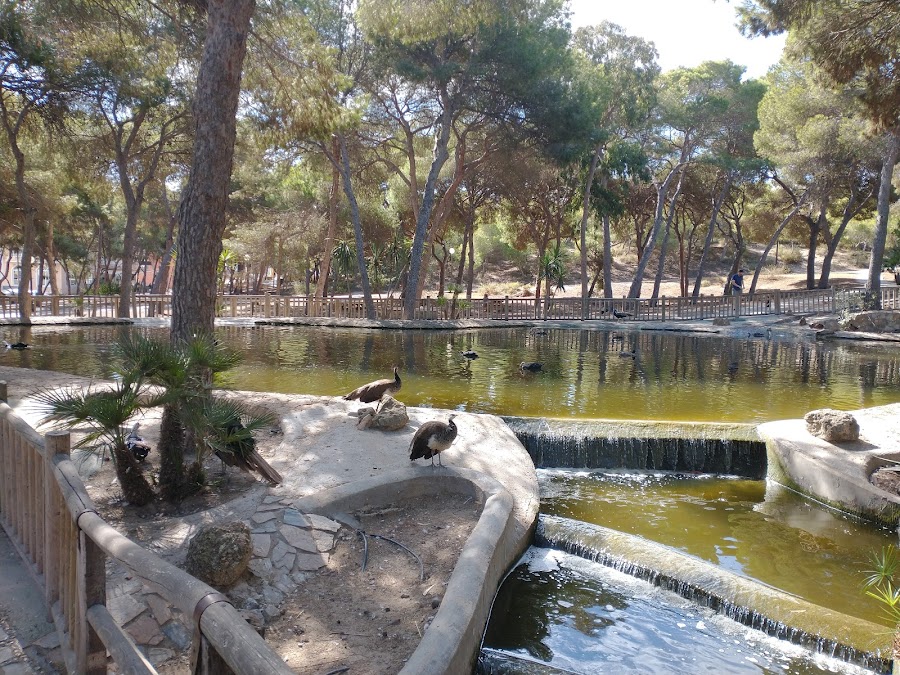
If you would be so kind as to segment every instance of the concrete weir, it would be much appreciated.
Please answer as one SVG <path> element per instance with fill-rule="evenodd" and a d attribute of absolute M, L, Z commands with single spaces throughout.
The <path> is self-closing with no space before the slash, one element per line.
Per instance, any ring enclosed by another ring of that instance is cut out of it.
<path fill-rule="evenodd" d="M 620 468 L 714 473 L 760 479 L 766 476 L 766 448 L 752 424 L 598 420 L 575 420 L 505 417 L 505 421 L 528 452 L 536 467 L 608 469 Z"/>
<path fill-rule="evenodd" d="M 614 568 L 707 606 L 743 624 L 771 635 L 880 673 L 891 673 L 891 636 L 887 627 L 829 610 L 663 545 L 608 528 L 553 516 L 541 516 L 535 536 L 536 545 L 554 547 Z"/>

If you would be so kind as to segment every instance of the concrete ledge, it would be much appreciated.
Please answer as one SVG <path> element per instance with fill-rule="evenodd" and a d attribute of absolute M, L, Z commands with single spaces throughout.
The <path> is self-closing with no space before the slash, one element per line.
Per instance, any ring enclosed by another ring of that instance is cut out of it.
<path fill-rule="evenodd" d="M 833 444 L 811 435 L 807 430 L 804 420 L 785 420 L 758 425 L 757 431 L 766 443 L 769 457 L 769 478 L 792 487 L 809 496 L 844 511 L 893 527 L 900 521 L 900 496 L 882 490 L 870 482 L 870 476 L 876 469 L 896 461 L 900 462 L 900 432 L 895 421 L 900 418 L 900 403 L 873 408 L 851 411 L 860 426 L 860 440 L 856 442 Z"/>
<path fill-rule="evenodd" d="M 446 468 L 436 471 L 423 467 L 412 467 L 380 476 L 347 484 L 298 500 L 294 507 L 303 512 L 320 514 L 348 523 L 347 513 L 365 507 L 437 492 L 472 497 L 484 505 L 481 516 L 465 544 L 450 579 L 442 604 L 420 643 L 400 673 L 407 675 L 422 675 L 470 672 L 476 658 L 495 593 L 505 573 L 530 543 L 531 530 L 524 537 L 517 534 L 513 497 L 498 481 L 480 472 L 459 468 Z"/>

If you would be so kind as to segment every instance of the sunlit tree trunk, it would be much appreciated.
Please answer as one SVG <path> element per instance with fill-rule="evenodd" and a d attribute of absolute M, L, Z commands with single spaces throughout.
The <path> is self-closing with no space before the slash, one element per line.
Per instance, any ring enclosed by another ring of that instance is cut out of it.
<path fill-rule="evenodd" d="M 881 278 L 889 217 L 893 170 L 897 163 L 900 152 L 900 127 L 895 127 L 891 134 L 889 146 L 884 159 L 878 196 L 877 217 L 866 287 L 867 294 L 870 300 L 876 307 L 880 309 Z"/>
<path fill-rule="evenodd" d="M 207 33 L 200 65 L 194 102 L 195 138 L 191 171 L 179 212 L 178 254 L 173 289 L 172 343 L 184 343 L 196 333 L 212 335 L 214 327 L 217 264 L 222 247 L 236 130 L 236 116 L 247 37 L 256 0 L 208 0 Z"/>

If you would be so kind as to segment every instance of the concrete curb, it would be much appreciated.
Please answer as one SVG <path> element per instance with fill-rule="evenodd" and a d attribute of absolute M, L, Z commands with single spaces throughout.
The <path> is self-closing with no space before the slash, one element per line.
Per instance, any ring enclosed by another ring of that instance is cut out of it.
<path fill-rule="evenodd" d="M 437 491 L 474 498 L 484 505 L 480 518 L 465 544 L 449 581 L 444 599 L 433 621 L 401 672 L 405 675 L 423 675 L 470 672 L 476 658 L 495 593 L 506 571 L 530 543 L 532 528 L 523 536 L 517 536 L 513 497 L 498 481 L 487 475 L 470 469 L 446 468 L 437 472 L 427 468 L 411 467 L 373 478 L 344 485 L 298 500 L 294 506 L 302 512 L 320 514 L 342 522 L 348 522 L 347 513 L 365 506 L 382 504 L 401 498 L 412 498 Z"/>

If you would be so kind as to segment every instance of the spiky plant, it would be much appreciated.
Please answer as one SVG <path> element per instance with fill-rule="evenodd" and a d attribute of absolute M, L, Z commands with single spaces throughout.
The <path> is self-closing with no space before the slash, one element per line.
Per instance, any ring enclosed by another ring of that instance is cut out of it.
<path fill-rule="evenodd" d="M 126 377 L 110 389 L 90 388 L 83 389 L 69 388 L 40 391 L 35 396 L 38 407 L 45 413 L 41 424 L 50 424 L 57 428 L 88 427 L 88 432 L 73 446 L 101 453 L 110 452 L 124 499 L 131 504 L 141 506 L 148 504 L 155 498 L 154 491 L 143 474 L 140 465 L 126 445 L 126 425 L 143 408 L 157 404 L 140 380 Z"/>
<path fill-rule="evenodd" d="M 871 559 L 872 569 L 864 571 L 867 576 L 863 584 L 866 595 L 879 601 L 884 607 L 886 616 L 896 628 L 900 628 L 900 588 L 895 585 L 897 575 L 900 570 L 900 556 L 897 549 L 891 544 L 872 554 Z"/>
<path fill-rule="evenodd" d="M 139 335 L 129 335 L 119 341 L 118 348 L 125 373 L 137 373 L 149 382 L 165 390 L 165 405 L 160 427 L 160 490 L 162 497 L 168 501 L 178 501 L 200 487 L 203 477 L 201 456 L 192 470 L 192 476 L 188 480 L 184 465 L 184 452 L 192 446 L 202 454 L 202 444 L 197 440 L 206 436 L 207 424 L 204 420 L 204 413 L 211 398 L 210 392 L 215 375 L 231 369 L 240 362 L 240 355 L 220 344 L 212 336 L 196 336 L 186 344 L 174 346 L 167 342 L 147 339 Z"/>

